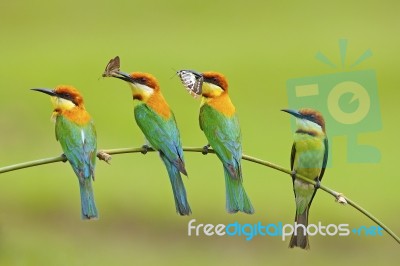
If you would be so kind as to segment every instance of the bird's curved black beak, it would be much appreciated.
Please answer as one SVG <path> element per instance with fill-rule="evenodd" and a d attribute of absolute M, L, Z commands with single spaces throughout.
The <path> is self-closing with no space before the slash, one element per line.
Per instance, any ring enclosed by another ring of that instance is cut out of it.
<path fill-rule="evenodd" d="M 32 88 L 34 89 L 30 89 L 32 90 L 40 92 L 47 94 L 51 96 L 56 96 L 58 95 L 54 92 L 55 91 L 51 89 L 39 88 Z"/>
<path fill-rule="evenodd" d="M 112 77 L 114 77 L 125 81 L 131 83 L 135 83 L 135 81 L 129 74 L 119 71 L 117 71 L 113 73 Z"/>
<path fill-rule="evenodd" d="M 298 118 L 302 118 L 302 116 L 297 110 L 289 109 L 281 109 L 281 111 L 286 112 Z"/>

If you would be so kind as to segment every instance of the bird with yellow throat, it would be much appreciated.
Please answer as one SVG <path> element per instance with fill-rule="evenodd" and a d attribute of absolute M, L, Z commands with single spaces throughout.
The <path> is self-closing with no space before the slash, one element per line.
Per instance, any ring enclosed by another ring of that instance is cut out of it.
<path fill-rule="evenodd" d="M 37 88 L 32 90 L 44 93 L 51 96 L 51 101 L 54 108 L 52 117 L 55 122 L 55 130 L 56 138 L 60 143 L 65 156 L 69 162 L 78 178 L 81 200 L 81 215 L 82 219 L 91 219 L 98 218 L 98 214 L 94 199 L 92 182 L 95 178 L 94 174 L 96 162 L 97 148 L 97 143 L 96 132 L 93 120 L 85 108 L 83 98 L 79 91 L 72 86 L 62 85 L 52 89 Z"/>
<path fill-rule="evenodd" d="M 146 141 L 145 148 L 149 146 L 159 152 L 160 157 L 164 164 L 167 170 L 172 188 L 175 202 L 176 211 L 181 215 L 191 215 L 191 210 L 187 198 L 186 190 L 180 173 L 187 175 L 180 135 L 174 114 L 168 104 L 161 92 L 160 86 L 156 78 L 152 75 L 148 73 L 138 72 L 133 72 L 129 74 L 120 71 L 119 68 L 120 61 L 119 57 L 114 57 L 109 63 L 103 76 L 117 78 L 126 82 L 130 87 L 134 104 L 134 114 L 135 120 L 145 137 Z"/>
<path fill-rule="evenodd" d="M 292 146 L 290 161 L 292 173 L 293 188 L 295 197 L 296 209 L 295 221 L 297 225 L 297 232 L 294 232 L 291 238 L 289 248 L 298 247 L 305 249 L 309 249 L 309 242 L 307 232 L 308 220 L 310 207 L 318 188 L 324 174 L 328 158 L 328 140 L 325 127 L 325 121 L 321 113 L 316 110 L 307 108 L 297 110 L 285 109 L 281 110 L 292 115 L 296 118 L 296 130 L 294 136 L 294 142 Z M 296 173 L 316 181 L 316 186 L 296 178 Z"/>
<path fill-rule="evenodd" d="M 238 117 L 236 113 L 236 109 L 231 100 L 228 93 L 228 82 L 223 74 L 216 72 L 207 72 L 201 73 L 191 70 L 180 70 L 178 73 L 185 88 L 190 92 L 192 96 L 202 95 L 199 118 L 200 126 L 208 141 L 208 145 L 203 148 L 206 154 L 208 146 L 211 146 L 222 163 L 224 172 L 226 193 L 226 209 L 228 213 L 243 212 L 249 214 L 254 214 L 254 209 L 248 196 L 244 188 L 243 183 L 241 160 L 242 156 L 241 133 Z"/>

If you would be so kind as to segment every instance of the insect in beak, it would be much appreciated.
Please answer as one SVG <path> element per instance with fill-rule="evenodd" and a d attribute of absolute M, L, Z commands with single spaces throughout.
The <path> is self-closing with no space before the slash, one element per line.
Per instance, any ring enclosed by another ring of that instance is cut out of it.
<path fill-rule="evenodd" d="M 181 81 L 185 88 L 189 93 L 191 95 L 195 98 L 196 98 L 202 94 L 202 90 L 203 78 L 202 74 L 192 70 L 180 70 L 176 72 L 180 78 Z"/>
<path fill-rule="evenodd" d="M 120 60 L 119 56 L 116 56 L 116 57 L 110 60 L 105 69 L 102 75 L 102 77 L 114 77 L 119 74 L 120 70 Z"/>

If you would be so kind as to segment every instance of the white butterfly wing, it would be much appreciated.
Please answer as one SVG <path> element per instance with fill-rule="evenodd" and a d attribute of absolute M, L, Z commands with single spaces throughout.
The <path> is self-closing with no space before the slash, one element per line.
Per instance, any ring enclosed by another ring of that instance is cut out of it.
<path fill-rule="evenodd" d="M 195 74 L 190 71 L 186 70 L 181 70 L 177 72 L 181 80 L 181 81 L 188 92 L 195 98 L 201 95 L 201 90 L 203 79 L 203 77 Z"/>

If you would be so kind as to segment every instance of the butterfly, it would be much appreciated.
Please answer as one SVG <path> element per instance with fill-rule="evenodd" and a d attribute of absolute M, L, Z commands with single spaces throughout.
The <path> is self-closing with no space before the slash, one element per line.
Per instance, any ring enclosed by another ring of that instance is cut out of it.
<path fill-rule="evenodd" d="M 195 98 L 201 95 L 202 91 L 203 75 L 195 71 L 191 70 L 178 70 L 177 73 L 181 80 L 181 81 L 188 92 Z"/>
<path fill-rule="evenodd" d="M 116 57 L 110 60 L 105 69 L 103 75 L 102 73 L 102 77 L 111 77 L 115 76 L 113 74 L 120 71 L 120 60 L 119 56 L 116 56 Z"/>

